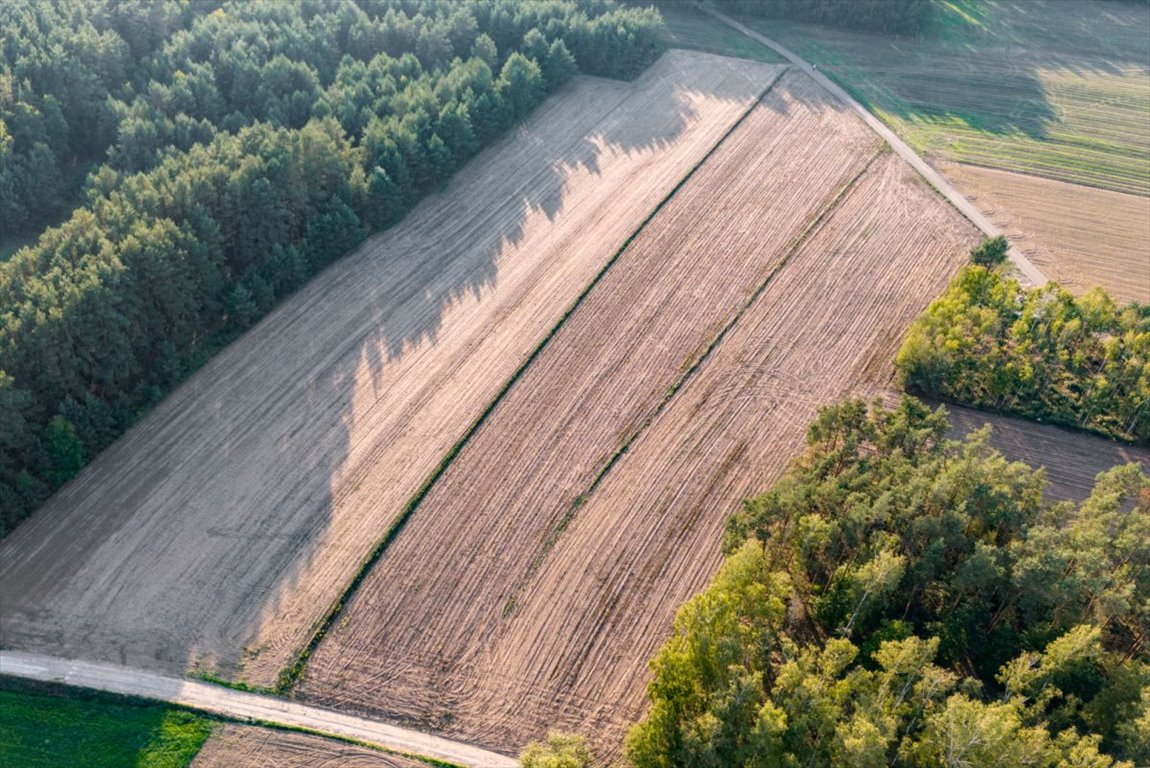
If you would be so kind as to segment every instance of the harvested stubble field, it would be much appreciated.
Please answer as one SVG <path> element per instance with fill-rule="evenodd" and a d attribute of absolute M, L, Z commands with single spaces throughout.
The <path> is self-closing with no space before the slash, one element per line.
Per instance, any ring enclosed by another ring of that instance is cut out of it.
<path fill-rule="evenodd" d="M 224 724 L 216 728 L 189 768 L 428 768 L 428 763 L 384 753 L 380 751 L 307 734 L 258 727 Z"/>
<path fill-rule="evenodd" d="M 841 111 L 803 77 L 790 73 L 645 229 L 466 446 L 362 585 L 342 618 L 312 658 L 301 694 L 327 703 L 431 724 L 448 733 L 497 747 L 514 748 L 554 727 L 591 734 L 605 755 L 617 749 L 623 729 L 642 711 L 647 659 L 668 634 L 676 606 L 704 585 L 719 563 L 719 531 L 740 498 L 769 484 L 799 447 L 815 408 L 852 392 L 878 393 L 891 381 L 893 357 L 906 324 L 939 292 L 977 238 L 975 230 L 895 157 L 881 153 L 855 116 Z M 746 148 L 757 144 L 764 156 L 740 179 Z M 708 178 L 712 168 L 735 178 L 727 189 Z M 664 250 L 658 269 L 647 250 Z M 718 342 L 700 361 L 709 337 Z"/>
<path fill-rule="evenodd" d="M 0 642 L 9 647 L 179 671 L 191 665 L 259 685 L 273 684 L 389 526 L 523 363 L 641 223 L 751 106 L 779 72 L 777 67 L 675 50 L 631 84 L 582 77 L 538 109 L 519 130 L 469 163 L 443 194 L 428 199 L 399 224 L 322 274 L 210 363 L 0 544 Z"/>
<path fill-rule="evenodd" d="M 647 225 L 504 398 L 423 501 L 361 587 L 345 616 L 310 661 L 304 690 L 329 703 L 382 706 L 390 713 L 435 723 L 451 718 L 459 681 L 529 587 L 533 573 L 583 496 L 616 455 L 653 417 L 700 358 L 781 264 L 791 247 L 879 151 L 879 139 L 860 122 L 840 114 L 806 77 L 788 74 Z"/>
<path fill-rule="evenodd" d="M 1045 467 L 1047 479 L 1046 499 L 1053 501 L 1069 500 L 1081 501 L 1090 495 L 1097 475 L 1118 465 L 1134 462 L 1141 464 L 1150 472 L 1150 450 L 1144 446 L 1125 445 L 1096 436 L 1052 426 L 947 404 L 953 437 L 961 437 L 988 424 L 992 427 L 990 443 L 1009 460 L 1023 462 L 1035 468 Z"/>
<path fill-rule="evenodd" d="M 1100 285 L 1118 300 L 1150 303 L 1150 198 L 1081 186 L 1022 174 L 944 162 L 940 168 L 962 193 L 973 201 L 1037 265 L 1050 277 L 1078 294 Z"/>

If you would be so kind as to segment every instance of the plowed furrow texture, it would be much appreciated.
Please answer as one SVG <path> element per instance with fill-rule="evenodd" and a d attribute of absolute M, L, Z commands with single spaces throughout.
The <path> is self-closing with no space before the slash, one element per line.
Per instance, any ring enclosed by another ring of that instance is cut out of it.
<path fill-rule="evenodd" d="M 879 151 L 879 142 L 861 122 L 844 115 L 806 77 L 786 75 L 635 239 L 516 384 L 428 494 L 356 594 L 343 618 L 311 658 L 302 692 L 318 700 L 433 724 L 449 722 L 486 650 L 519 611 L 536 572 L 570 520 L 581 515 L 580 500 L 620 450 L 646 426 L 695 365 L 791 253 L 794 246 Z"/>
<path fill-rule="evenodd" d="M 581 77 L 539 108 L 525 124 L 463 168 L 446 191 L 423 202 L 406 219 L 323 273 L 205 367 L 0 545 L 0 642 L 7 646 L 171 670 L 198 667 L 265 686 L 275 682 L 406 504 L 549 332 L 641 223 L 755 102 L 779 68 L 702 54 L 671 52 L 632 84 Z"/>
<path fill-rule="evenodd" d="M 254 727 L 227 724 L 218 726 L 191 764 L 191 768 L 426 768 L 428 763 L 388 754 L 375 750 L 307 734 Z"/>
<path fill-rule="evenodd" d="M 765 101 L 649 224 L 462 451 L 358 592 L 342 621 L 313 657 L 302 692 L 313 699 L 429 725 L 497 748 L 512 749 L 556 726 L 591 734 L 607 758 L 617 750 L 623 730 L 642 710 L 647 658 L 667 636 L 676 606 L 703 586 L 719 563 L 719 531 L 743 496 L 768 486 L 802 444 L 805 427 L 817 407 L 851 393 L 880 394 L 891 381 L 893 358 L 904 328 L 944 286 L 976 238 L 976 231 L 895 158 L 883 155 L 852 183 L 873 152 L 873 140 L 857 144 L 859 125 L 795 75 L 786 75 Z M 744 311 L 723 310 L 730 327 L 692 370 L 714 303 L 733 302 L 760 276 L 763 280 Z M 752 156 L 735 161 L 744 140 L 758 145 L 768 165 L 759 171 Z M 794 217 L 786 229 L 798 237 L 763 235 L 782 226 L 778 216 Z M 721 271 L 697 262 L 700 255 L 723 261 Z M 709 168 L 726 181 L 707 188 Z M 783 146 L 769 132 L 795 132 Z M 795 205 L 814 189 L 818 204 Z M 759 179 L 744 187 L 739 168 Z M 761 270 L 748 272 L 748 249 Z M 680 283 L 691 274 L 694 296 Z M 652 262 L 647 246 L 662 253 Z"/>
<path fill-rule="evenodd" d="M 768 487 L 803 444 L 805 429 L 818 407 L 852 394 L 875 395 L 892 380 L 892 363 L 903 329 L 945 285 L 977 238 L 972 227 L 929 189 L 898 159 L 889 155 L 876 164 L 781 271 L 717 349 L 615 467 L 575 517 L 527 589 L 512 618 L 477 661 L 451 730 L 485 742 L 516 743 L 552 726 L 593 733 L 607 755 L 618 748 L 624 727 L 642 713 L 648 658 L 668 635 L 676 608 L 707 582 L 720 561 L 719 544 L 723 522 L 745 496 Z"/>
<path fill-rule="evenodd" d="M 1050 277 L 1079 295 L 1096 286 L 1104 288 L 1117 300 L 1150 303 L 1150 198 L 1083 186 L 1005 171 L 950 163 L 941 164 L 941 170 Z"/>
<path fill-rule="evenodd" d="M 961 437 L 988 424 L 992 429 L 990 443 L 1010 461 L 1021 461 L 1035 468 L 1045 468 L 1047 481 L 1046 498 L 1052 501 L 1069 500 L 1079 502 L 1091 495 L 1097 474 L 1122 464 L 1138 463 L 1150 472 L 1150 449 L 1144 446 L 1122 444 L 1093 435 L 948 404 L 953 437 Z"/>

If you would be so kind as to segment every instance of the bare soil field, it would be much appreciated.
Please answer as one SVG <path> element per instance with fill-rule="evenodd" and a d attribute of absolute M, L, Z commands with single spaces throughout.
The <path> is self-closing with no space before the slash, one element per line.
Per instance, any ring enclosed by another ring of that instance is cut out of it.
<path fill-rule="evenodd" d="M 444 192 L 425 201 L 404 220 L 319 276 L 206 366 L 0 544 L 0 642 L 7 647 L 170 670 L 196 667 L 258 685 L 273 684 L 405 505 L 641 223 L 752 105 L 781 71 L 778 67 L 674 50 L 631 84 L 582 77 L 539 108 L 521 128 L 468 164 Z"/>
<path fill-rule="evenodd" d="M 725 518 L 748 495 L 769 486 L 803 444 L 806 427 L 819 406 L 887 385 L 893 375 L 892 362 L 904 328 L 943 287 L 977 237 L 974 229 L 924 185 L 899 159 L 889 156 L 877 163 L 770 283 L 752 307 L 580 509 L 524 593 L 523 601 L 476 663 L 467 697 L 452 728 L 475 739 L 512 743 L 532 736 L 546 723 L 594 734 L 601 749 L 616 749 L 625 727 L 643 711 L 648 659 L 668 634 L 677 607 L 706 584 L 720 562 L 719 541 Z"/>
<path fill-rule="evenodd" d="M 992 427 L 990 443 L 1011 461 L 1021 461 L 1033 467 L 1045 467 L 1047 475 L 1046 499 L 1081 501 L 1091 494 L 1097 474 L 1118 465 L 1134 462 L 1140 463 L 1150 472 L 1150 447 L 1125 445 L 1096 436 L 1047 425 L 947 404 L 954 436 L 961 437 L 988 424 Z"/>
<path fill-rule="evenodd" d="M 384 753 L 379 751 L 307 734 L 258 727 L 225 724 L 216 728 L 191 764 L 191 768 L 427 768 L 427 763 Z"/>
<path fill-rule="evenodd" d="M 301 694 L 339 706 L 427 723 L 476 742 L 512 749 L 554 727 L 593 734 L 597 747 L 609 756 L 643 707 L 647 659 L 668 634 L 677 605 L 704 585 L 719 563 L 719 530 L 742 497 L 769 484 L 799 447 L 816 407 L 855 392 L 878 394 L 891 382 L 892 362 L 905 326 L 942 288 L 977 238 L 975 230 L 894 156 L 882 154 L 823 218 L 794 241 L 731 237 L 741 227 L 779 227 L 763 210 L 775 192 L 763 174 L 760 191 L 692 196 L 692 185 L 739 145 L 740 133 L 770 123 L 748 120 L 678 194 L 708 209 L 702 238 L 693 216 L 663 223 L 673 205 L 660 212 L 632 247 L 650 232 L 678 225 L 682 246 L 698 258 L 729 261 L 732 282 L 747 248 L 760 248 L 764 266 L 780 258 L 769 250 L 784 243 L 784 262 L 708 355 L 631 442 L 635 394 L 609 372 L 583 380 L 578 366 L 597 366 L 600 355 L 646 385 L 667 379 L 640 373 L 644 364 L 690 363 L 694 349 L 682 348 L 675 359 L 660 348 L 674 339 L 680 319 L 646 336 L 608 322 L 599 326 L 600 346 L 562 350 L 560 333 L 501 405 L 526 413 L 495 413 L 458 457 L 425 502 L 444 506 L 421 507 L 356 595 L 346 615 L 313 656 Z M 815 142 L 805 113 L 833 110 L 825 96 L 787 74 L 759 112 L 789 115 L 807 142 Z M 568 472 L 551 476 L 553 448 L 540 441 L 541 463 L 519 456 L 513 425 L 548 420 L 527 434 L 549 434 L 568 464 L 580 465 L 584 486 Z M 843 177 L 797 173 L 783 195 L 809 194 L 804 187 L 820 185 L 827 203 L 840 191 Z M 432 560 L 449 571 L 446 576 L 404 577 L 404 570 Z M 594 472 L 614 447 L 628 447 L 599 480 Z M 839 133 L 861 123 L 851 114 L 834 112 Z M 718 283 L 699 285 L 699 301 L 730 289 Z M 604 281 L 563 329 L 577 328 Z M 599 298 L 604 307 L 633 300 L 623 291 Z M 792 175 L 782 156 L 774 158 L 780 179 Z M 688 263 L 673 249 L 664 256 L 668 264 Z M 679 314 L 704 311 L 687 301 Z M 398 617 L 415 616 L 410 626 L 397 626 Z M 437 520 L 417 529 L 425 513 Z M 629 249 L 615 268 L 628 266 Z M 586 394 L 558 392 L 569 386 Z"/>
<path fill-rule="evenodd" d="M 456 687 L 525 594 L 541 562 L 586 493 L 622 448 L 646 426 L 696 363 L 780 265 L 803 235 L 879 152 L 879 140 L 861 121 L 842 111 L 807 77 L 789 73 L 641 232 L 502 401 L 425 498 L 358 591 L 345 614 L 310 659 L 303 693 L 331 704 L 376 707 L 385 700 L 388 713 L 438 726 L 452 718 Z"/>
<path fill-rule="evenodd" d="M 1050 277 L 1079 294 L 1095 286 L 1101 286 L 1118 300 L 1150 303 L 1150 198 L 1060 182 L 1028 175 L 953 163 L 941 163 L 939 169 L 962 193 L 973 201 L 1037 265 Z"/>

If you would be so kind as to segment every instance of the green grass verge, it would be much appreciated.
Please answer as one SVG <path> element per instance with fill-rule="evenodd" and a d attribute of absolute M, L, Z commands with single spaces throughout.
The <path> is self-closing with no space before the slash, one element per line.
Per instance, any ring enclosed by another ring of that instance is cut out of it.
<path fill-rule="evenodd" d="M 212 720 L 183 709 L 149 701 L 79 689 L 65 689 L 0 678 L 0 765 L 27 768 L 122 768 L 134 766 L 153 768 L 183 768 L 189 765 L 211 732 Z"/>

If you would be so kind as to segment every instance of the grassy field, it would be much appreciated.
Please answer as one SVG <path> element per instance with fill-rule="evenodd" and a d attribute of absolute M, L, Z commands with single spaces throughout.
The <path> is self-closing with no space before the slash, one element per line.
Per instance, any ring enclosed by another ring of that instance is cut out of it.
<path fill-rule="evenodd" d="M 146 766 L 150 768 L 182 768 L 189 765 L 211 732 L 211 721 L 185 711 L 127 698 L 74 690 L 66 691 L 0 678 L 0 765 L 24 768 L 121 768 L 127 766 Z"/>
<path fill-rule="evenodd" d="M 702 51 L 722 55 L 749 59 L 767 63 L 784 63 L 783 59 L 768 48 L 750 39 L 711 16 L 698 10 L 691 4 L 665 1 L 657 4 L 668 29 L 671 47 Z"/>
<path fill-rule="evenodd" d="M 1023 172 L 1049 178 L 1146 196 L 1150 190 L 1150 7 L 1116 2 L 1007 2 L 1003 0 L 939 0 L 936 27 L 919 39 L 894 38 L 769 19 L 743 19 L 749 25 L 787 45 L 832 76 L 903 136 L 917 151 L 954 161 Z"/>

